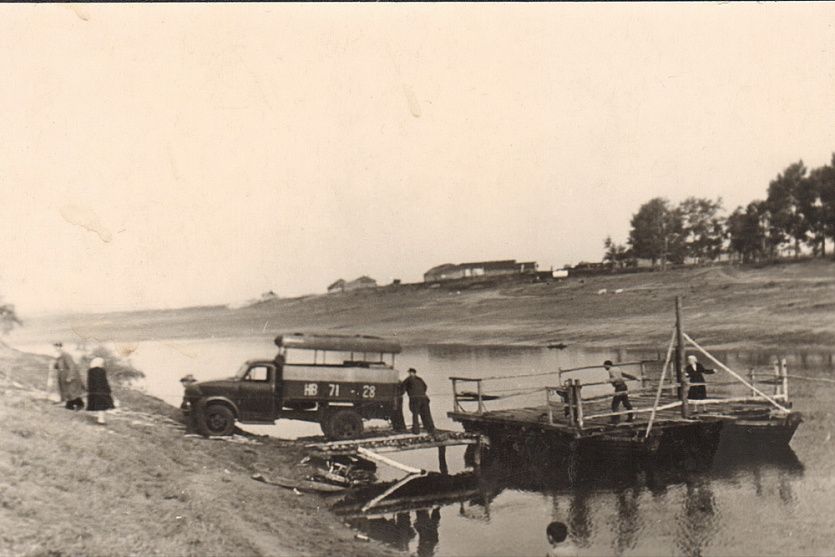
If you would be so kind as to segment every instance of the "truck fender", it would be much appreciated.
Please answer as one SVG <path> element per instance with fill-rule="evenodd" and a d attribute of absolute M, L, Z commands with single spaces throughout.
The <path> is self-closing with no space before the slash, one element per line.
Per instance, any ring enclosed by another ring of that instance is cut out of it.
<path fill-rule="evenodd" d="M 226 397 L 220 396 L 210 396 L 208 397 L 203 397 L 198 400 L 195 409 L 197 413 L 202 413 L 205 409 L 205 408 L 211 404 L 222 404 L 230 408 L 234 415 L 236 420 L 239 419 L 240 414 L 237 406 L 233 401 Z"/>

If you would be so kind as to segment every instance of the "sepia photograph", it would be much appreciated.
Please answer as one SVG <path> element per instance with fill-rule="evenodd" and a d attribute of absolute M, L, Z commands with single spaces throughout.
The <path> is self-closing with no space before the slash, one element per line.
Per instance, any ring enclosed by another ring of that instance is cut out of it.
<path fill-rule="evenodd" d="M 835 238 L 835 3 L 825 2 L 401 2 L 105 3 L 13 3 L 0 6 L 0 395 L 0 555 L 25 557 L 98 556 L 594 557 L 599 556 L 831 556 L 835 528 Z"/>

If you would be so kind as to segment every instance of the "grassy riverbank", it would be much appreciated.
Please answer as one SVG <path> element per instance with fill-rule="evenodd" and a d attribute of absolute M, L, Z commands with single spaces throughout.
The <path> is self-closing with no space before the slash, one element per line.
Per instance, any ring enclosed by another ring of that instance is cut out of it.
<path fill-rule="evenodd" d="M 69 412 L 44 397 L 46 358 L 0 347 L 0 388 L 3 392 L 0 473 L 0 555 L 392 555 L 386 547 L 361 541 L 327 510 L 333 500 L 317 494 L 298 493 L 252 481 L 252 474 L 300 478 L 308 471 L 297 466 L 303 455 L 295 444 L 267 438 L 239 438 L 243 442 L 215 441 L 186 435 L 177 410 L 158 400 L 127 389 L 116 390 L 123 406 L 101 426 L 85 412 Z M 835 340 L 835 262 L 819 261 L 760 268 L 719 267 L 582 278 L 546 283 L 462 284 L 437 288 L 409 285 L 348 293 L 279 300 L 241 309 L 214 307 L 35 319 L 14 335 L 20 343 L 46 343 L 56 339 L 113 341 L 126 355 L 137 341 L 154 339 L 251 337 L 293 331 L 319 331 L 395 335 L 405 344 L 451 343 L 544 345 L 555 342 L 591 346 L 664 346 L 671 332 L 675 296 L 683 296 L 685 325 L 692 336 L 710 348 L 787 348 L 831 351 Z"/>
<path fill-rule="evenodd" d="M 185 434 L 176 409 L 132 390 L 115 389 L 122 406 L 100 426 L 89 412 L 71 412 L 45 398 L 46 359 L 0 347 L 0 389 L 2 393 L 0 443 L 0 555 L 52 556 L 69 555 L 349 555 L 394 555 L 392 551 L 374 543 L 355 541 L 353 533 L 328 511 L 333 499 L 316 494 L 296 492 L 253 481 L 252 474 L 300 478 L 307 471 L 297 465 L 304 455 L 295 444 L 274 439 L 235 437 L 239 442 L 210 440 Z"/>
<path fill-rule="evenodd" d="M 434 289 L 421 285 L 402 285 L 345 293 L 278 300 L 246 308 L 211 307 L 36 319 L 28 333 L 26 329 L 16 333 L 44 343 L 56 338 L 110 340 L 129 344 L 138 340 L 270 336 L 287 331 L 312 331 L 396 335 L 406 345 L 438 343 L 543 345 L 561 343 L 608 347 L 658 347 L 666 344 L 674 321 L 674 297 L 682 296 L 686 331 L 701 343 L 714 348 L 785 348 L 829 350 L 835 343 L 835 262 L 827 260 L 775 265 L 762 268 L 722 266 L 643 273 L 576 278 L 540 283 L 505 282 L 445 285 Z"/>

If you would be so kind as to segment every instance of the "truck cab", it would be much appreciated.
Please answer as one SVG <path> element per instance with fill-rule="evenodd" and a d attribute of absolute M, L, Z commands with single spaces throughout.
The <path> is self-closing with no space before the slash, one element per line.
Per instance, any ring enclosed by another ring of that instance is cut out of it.
<path fill-rule="evenodd" d="M 181 409 L 201 434 L 208 435 L 231 435 L 237 422 L 251 424 L 270 424 L 281 418 L 317 422 L 326 436 L 335 439 L 357 438 L 364 430 L 363 419 L 390 419 L 401 412 L 399 372 L 394 368 L 395 357 L 402 349 L 396 340 L 368 336 L 322 335 L 294 333 L 275 337 L 278 353 L 273 360 L 252 360 L 244 362 L 235 375 L 231 378 L 199 382 L 183 380 L 185 391 Z"/>

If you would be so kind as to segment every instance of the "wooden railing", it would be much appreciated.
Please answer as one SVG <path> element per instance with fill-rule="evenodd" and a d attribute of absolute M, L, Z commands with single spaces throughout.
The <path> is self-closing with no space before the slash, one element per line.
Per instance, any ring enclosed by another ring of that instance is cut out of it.
<path fill-rule="evenodd" d="M 465 410 L 461 404 L 462 401 L 477 401 L 477 409 L 474 413 L 478 415 L 484 414 L 485 410 L 482 385 L 483 379 L 477 378 L 449 377 L 452 382 L 454 399 L 454 411 L 457 413 L 470 413 Z M 458 382 L 472 382 L 476 383 L 475 399 L 473 393 L 469 391 L 458 393 Z"/>
<path fill-rule="evenodd" d="M 595 365 L 564 369 L 559 369 L 555 371 L 483 377 L 478 378 L 453 376 L 449 378 L 452 383 L 454 412 L 480 415 L 487 411 L 485 402 L 546 391 L 546 398 L 550 389 L 564 390 L 566 385 L 570 383 L 587 386 L 610 385 L 610 381 L 583 383 L 578 379 L 568 379 L 563 382 L 563 374 L 583 371 L 600 370 L 606 370 L 602 365 Z M 559 387 L 501 390 L 492 389 L 489 394 L 485 391 L 484 384 L 489 381 L 494 382 L 525 378 L 539 377 L 556 376 L 559 383 L 564 386 Z M 648 380 L 646 370 L 648 364 L 658 364 L 659 360 L 637 360 L 639 361 L 620 362 L 616 365 L 621 368 L 638 366 L 640 370 L 638 378 L 642 386 L 646 385 Z M 476 409 L 471 411 L 466 409 L 463 404 L 476 402 Z M 466 389 L 466 384 L 474 384 L 470 389 Z"/>
<path fill-rule="evenodd" d="M 485 401 L 523 394 L 524 390 L 511 395 L 498 396 L 485 394 L 482 382 L 488 380 L 501 380 L 550 375 L 557 375 L 559 386 L 533 390 L 545 390 L 548 424 L 555 425 L 554 406 L 559 399 L 568 424 L 582 430 L 588 421 L 603 418 L 613 418 L 632 414 L 651 413 L 644 436 L 649 436 L 659 412 L 680 407 L 680 420 L 689 420 L 699 411 L 715 405 L 744 402 L 766 403 L 782 414 L 788 414 L 788 376 L 785 359 L 774 365 L 774 374 L 759 380 L 754 370 L 750 371 L 748 380 L 721 362 L 685 333 L 681 321 L 681 299 L 676 297 L 676 323 L 657 385 L 648 390 L 644 365 L 652 361 L 618 362 L 617 367 L 640 365 L 641 389 L 626 390 L 583 398 L 582 387 L 610 384 L 606 381 L 583 384 L 579 379 L 570 378 L 563 381 L 563 374 L 600 369 L 604 366 L 586 366 L 552 372 L 478 378 L 451 377 L 454 396 L 454 409 L 456 413 L 474 413 L 480 415 L 486 412 Z M 728 383 L 711 382 L 690 384 L 685 369 L 685 341 L 735 380 Z M 589 415 L 583 410 L 585 404 L 631 394 L 643 394 L 654 391 L 653 403 L 648 407 L 612 412 L 600 412 Z M 689 398 L 690 387 L 704 385 L 719 386 L 728 384 L 737 385 L 742 384 L 750 390 L 750 395 L 696 400 Z M 458 382 L 476 382 L 476 391 L 458 391 Z M 664 390 L 675 390 L 674 402 L 662 401 Z M 466 411 L 461 402 L 478 402 L 475 412 Z M 667 373 L 674 366 L 675 376 L 670 378 L 669 384 L 664 384 Z M 765 394 L 763 385 L 773 385 L 773 394 Z"/>
<path fill-rule="evenodd" d="M 782 405 L 788 402 L 788 376 L 785 359 L 774 366 L 773 374 L 755 370 L 749 372 L 747 381 L 731 370 L 727 370 L 736 380 L 730 381 L 699 383 L 689 383 L 684 374 L 682 383 L 664 383 L 664 372 L 657 385 L 584 397 L 582 388 L 611 384 L 607 380 L 584 383 L 579 379 L 566 379 L 561 385 L 517 391 L 497 391 L 486 393 L 483 382 L 498 379 L 494 377 L 481 378 L 451 377 L 454 397 L 454 409 L 455 413 L 482 415 L 487 412 L 487 404 L 491 401 L 524 394 L 544 392 L 546 401 L 547 422 L 550 426 L 562 423 L 581 430 L 588 426 L 589 421 L 631 415 L 650 414 L 646 435 L 650 432 L 659 412 L 683 407 L 683 403 L 678 394 L 676 401 L 662 400 L 661 393 L 665 391 L 686 392 L 691 386 L 706 385 L 712 388 L 743 384 L 749 388 L 752 394 L 747 396 L 716 397 L 700 400 L 688 399 L 687 403 L 692 407 L 688 416 L 680 416 L 685 419 L 691 419 L 713 407 L 728 403 L 755 402 L 771 404 L 779 410 L 788 410 Z M 634 395 L 632 409 L 589 414 L 590 404 L 621 395 Z M 639 406 L 637 395 L 657 394 L 654 400 L 649 406 Z M 600 369 L 602 366 L 586 366 L 567 370 L 560 370 L 559 375 L 563 373 Z M 616 365 L 644 365 L 654 361 L 620 363 Z M 476 402 L 475 410 L 467 410 L 465 404 Z M 473 384 L 474 389 L 460 390 L 463 384 Z M 762 391 L 770 385 L 775 392 L 769 395 Z M 642 385 L 647 385 L 647 378 L 642 374 Z M 563 414 L 564 420 L 558 418 L 559 414 Z M 517 378 L 513 376 L 501 379 Z"/>

